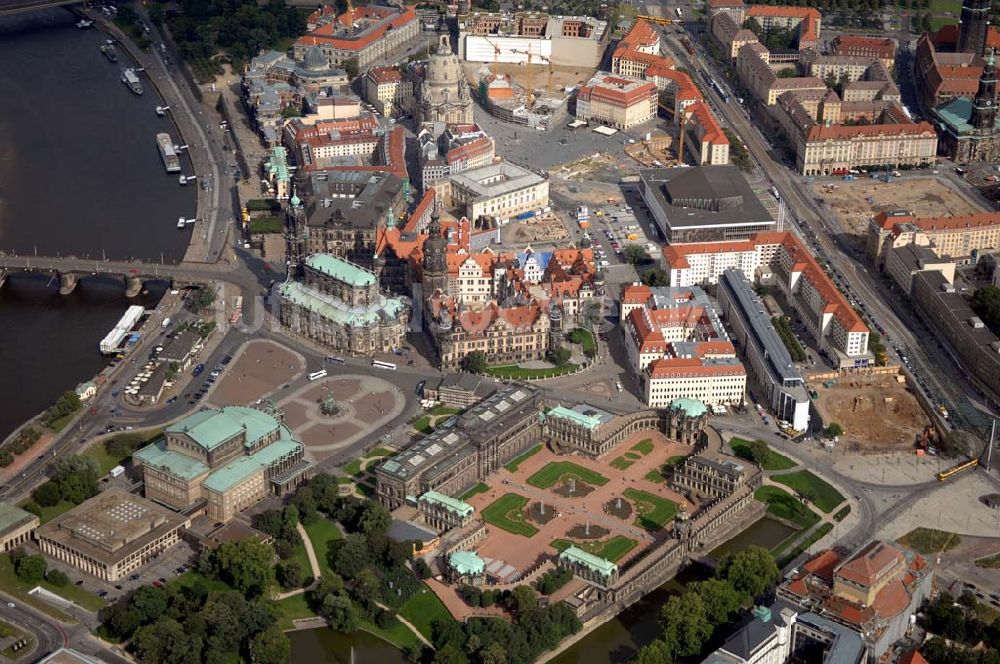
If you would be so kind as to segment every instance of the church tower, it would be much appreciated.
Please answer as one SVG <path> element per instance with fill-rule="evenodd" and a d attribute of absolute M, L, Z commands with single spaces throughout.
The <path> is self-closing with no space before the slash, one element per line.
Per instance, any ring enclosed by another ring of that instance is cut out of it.
<path fill-rule="evenodd" d="M 969 122 L 977 130 L 988 130 L 993 129 L 997 117 L 996 100 L 996 81 L 995 54 L 992 50 L 988 57 L 980 79 Z"/>
<path fill-rule="evenodd" d="M 430 298 L 436 290 L 447 292 L 447 239 L 442 236 L 439 213 L 436 209 L 432 214 L 430 222 L 427 228 L 428 237 L 423 243 L 423 288 L 424 298 Z"/>
<path fill-rule="evenodd" d="M 963 0 L 960 19 L 958 42 L 956 48 L 957 52 L 964 53 L 975 53 L 978 57 L 984 54 L 986 46 L 987 36 L 989 29 L 989 15 L 991 0 Z"/>
<path fill-rule="evenodd" d="M 287 211 L 287 241 L 288 275 L 294 277 L 299 275 L 300 266 L 304 261 L 308 253 L 308 227 L 306 223 L 305 213 L 300 199 L 297 195 L 296 189 L 294 187 Z"/>

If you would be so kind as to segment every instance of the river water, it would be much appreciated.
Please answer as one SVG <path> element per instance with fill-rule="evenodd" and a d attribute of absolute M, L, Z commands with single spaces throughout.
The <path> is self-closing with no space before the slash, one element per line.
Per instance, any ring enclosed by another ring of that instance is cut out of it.
<path fill-rule="evenodd" d="M 119 63 L 114 65 L 99 52 L 104 33 L 74 28 L 76 18 L 67 10 L 55 9 L 0 18 L 0 251 L 116 258 L 140 258 L 173 263 L 182 259 L 192 230 L 178 231 L 176 223 L 178 216 L 195 216 L 194 186 L 180 187 L 176 175 L 166 175 L 155 142 L 155 133 L 167 131 L 176 141 L 180 138 L 169 118 L 158 118 L 153 109 L 162 102 L 150 84 L 139 98 L 120 81 L 120 70 L 129 60 L 121 49 Z M 63 391 L 94 375 L 104 365 L 96 346 L 130 304 L 119 285 L 85 283 L 70 296 L 61 297 L 50 288 L 16 278 L 0 291 L 0 441 L 17 425 L 52 402 Z M 156 305 L 155 296 L 134 303 Z M 186 157 L 181 161 L 185 173 L 192 172 Z"/>
<path fill-rule="evenodd" d="M 661 630 L 659 622 L 659 609 L 669 595 L 682 592 L 686 583 L 706 578 L 707 571 L 703 567 L 693 566 L 684 570 L 679 576 L 648 594 L 620 615 L 589 633 L 586 637 L 553 660 L 553 664 L 571 664 L 616 663 L 629 661 L 638 649 L 659 637 Z M 395 647 L 366 633 L 360 632 L 348 635 L 340 634 L 328 628 L 294 632 L 289 635 L 292 646 L 292 662 L 333 662 L 346 664 L 350 661 L 351 645 L 355 645 L 354 660 L 357 664 L 401 664 L 404 660 Z M 712 552 L 713 556 L 755 545 L 772 548 L 793 533 L 794 529 L 765 517 Z"/>

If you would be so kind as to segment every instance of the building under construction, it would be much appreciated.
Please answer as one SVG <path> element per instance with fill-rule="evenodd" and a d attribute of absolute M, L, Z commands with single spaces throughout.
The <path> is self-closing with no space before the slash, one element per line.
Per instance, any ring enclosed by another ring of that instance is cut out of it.
<path fill-rule="evenodd" d="M 595 68 L 599 65 L 610 34 L 606 22 L 590 17 L 554 16 L 542 13 L 472 13 L 460 23 L 459 55 L 464 61 L 485 63 L 496 62 L 507 64 L 549 63 L 556 66 L 570 66 L 584 68 Z"/>
<path fill-rule="evenodd" d="M 568 95 L 572 91 L 561 90 L 553 90 L 551 85 L 542 80 L 542 87 L 537 86 L 531 67 L 518 68 L 519 77 L 515 78 L 506 73 L 493 71 L 485 67 L 478 72 L 478 82 L 476 93 L 482 106 L 493 115 L 503 121 L 544 129 L 551 127 L 554 122 L 558 121 L 565 109 Z"/>

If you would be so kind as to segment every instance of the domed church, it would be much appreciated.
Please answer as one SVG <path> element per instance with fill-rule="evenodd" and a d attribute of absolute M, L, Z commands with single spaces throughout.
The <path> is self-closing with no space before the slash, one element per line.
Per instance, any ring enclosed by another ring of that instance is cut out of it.
<path fill-rule="evenodd" d="M 425 78 L 420 88 L 419 101 L 420 122 L 473 123 L 473 102 L 470 92 L 469 86 L 457 55 L 453 53 L 448 35 L 441 35 L 437 50 L 430 55 L 430 60 L 426 68 Z"/>

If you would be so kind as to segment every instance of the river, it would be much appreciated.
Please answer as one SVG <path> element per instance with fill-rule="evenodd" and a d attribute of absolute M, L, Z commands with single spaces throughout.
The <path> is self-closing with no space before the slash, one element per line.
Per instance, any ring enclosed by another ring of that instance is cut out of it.
<path fill-rule="evenodd" d="M 179 231 L 175 226 L 178 216 L 195 216 L 195 187 L 180 187 L 176 175 L 167 175 L 155 144 L 155 134 L 165 131 L 180 139 L 170 119 L 157 117 L 153 109 L 162 103 L 150 83 L 138 98 L 120 80 L 120 70 L 129 60 L 120 48 L 119 64 L 111 64 L 98 49 L 106 36 L 96 30 L 79 30 L 74 25 L 76 18 L 67 10 L 55 9 L 0 18 L 0 251 L 116 258 L 139 258 L 173 263 L 182 259 L 192 230 Z M 88 284 L 64 298 L 17 278 L 0 290 L 0 411 L 0 441 L 18 424 L 51 403 L 61 392 L 94 375 L 104 365 L 96 346 L 130 304 L 119 286 Z M 184 173 L 192 173 L 186 156 L 182 160 Z M 137 303 L 155 305 L 155 297 Z"/>
<path fill-rule="evenodd" d="M 629 661 L 639 648 L 660 636 L 659 608 L 670 595 L 681 592 L 686 583 L 705 578 L 706 570 L 701 567 L 693 566 L 684 570 L 679 576 L 648 594 L 614 619 L 600 626 L 553 660 L 553 664 L 567 664 L 616 663 Z M 395 647 L 364 632 L 345 635 L 326 628 L 293 632 L 289 635 L 292 646 L 292 661 L 348 663 L 353 644 L 356 664 L 401 664 L 404 660 Z M 740 550 L 752 545 L 774 547 L 793 533 L 794 529 L 765 517 L 713 551 L 713 555 Z"/>

